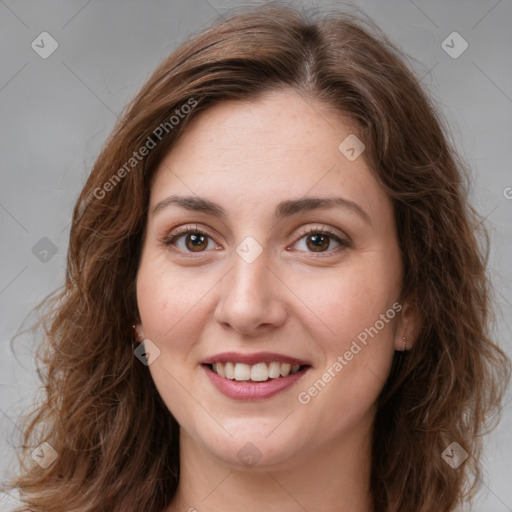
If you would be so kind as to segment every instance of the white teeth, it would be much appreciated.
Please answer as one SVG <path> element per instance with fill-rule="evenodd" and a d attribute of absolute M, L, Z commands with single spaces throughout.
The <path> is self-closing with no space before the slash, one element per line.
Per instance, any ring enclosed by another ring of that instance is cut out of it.
<path fill-rule="evenodd" d="M 262 362 L 254 365 L 250 365 L 243 363 L 223 362 L 217 362 L 212 365 L 212 370 L 220 376 L 231 380 L 244 381 L 264 382 L 270 379 L 275 379 L 281 377 L 285 377 L 291 374 L 298 372 L 300 368 L 299 364 L 292 365 L 288 363 L 273 362 L 267 363 Z"/>
<path fill-rule="evenodd" d="M 268 374 L 269 378 L 273 378 L 272 379 L 280 377 L 280 373 L 281 363 L 277 362 L 271 362 L 268 367 Z"/>
<path fill-rule="evenodd" d="M 250 380 L 251 376 L 251 369 L 250 365 L 241 363 L 236 363 L 234 369 L 234 374 L 235 380 L 239 381 L 243 381 Z"/>
<path fill-rule="evenodd" d="M 214 371 L 223 377 L 226 377 L 226 372 L 225 374 L 224 366 L 220 363 L 215 363 L 214 366 Z"/>
<path fill-rule="evenodd" d="M 251 367 L 250 375 L 250 379 L 253 381 L 265 381 L 267 380 L 269 375 L 268 370 L 267 364 L 265 363 L 260 363 L 256 364 Z"/>
<path fill-rule="evenodd" d="M 282 363 L 281 365 L 280 372 L 281 376 L 284 376 L 282 377 L 289 375 L 289 374 L 291 370 L 291 365 L 288 363 Z"/>
<path fill-rule="evenodd" d="M 230 362 L 228 362 L 224 364 L 225 377 L 228 379 L 233 380 L 234 380 L 235 376 L 234 375 L 234 364 Z M 220 365 L 222 365 L 222 363 L 217 363 Z"/>

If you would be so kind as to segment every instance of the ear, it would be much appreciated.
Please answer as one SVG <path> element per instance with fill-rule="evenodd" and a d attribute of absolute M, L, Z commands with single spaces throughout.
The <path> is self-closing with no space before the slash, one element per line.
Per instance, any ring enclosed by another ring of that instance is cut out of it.
<path fill-rule="evenodd" d="M 133 337 L 138 343 L 142 342 L 145 338 L 141 322 L 136 324 L 132 325 L 133 329 Z"/>
<path fill-rule="evenodd" d="M 399 317 L 395 334 L 395 340 L 394 342 L 395 350 L 400 351 L 410 350 L 413 346 L 418 336 L 420 325 L 420 318 L 415 304 L 411 301 L 405 301 L 400 312 L 400 317 Z"/>

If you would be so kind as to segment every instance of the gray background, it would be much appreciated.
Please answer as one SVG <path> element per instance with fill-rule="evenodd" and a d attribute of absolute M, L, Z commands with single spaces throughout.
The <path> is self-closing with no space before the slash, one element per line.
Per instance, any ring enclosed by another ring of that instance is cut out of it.
<path fill-rule="evenodd" d="M 18 417 L 34 399 L 37 385 L 32 352 L 37 338 L 28 333 L 17 338 L 13 355 L 9 343 L 30 309 L 63 282 L 71 209 L 90 169 L 117 116 L 160 61 L 172 51 L 178 43 L 205 27 L 231 6 L 243 4 L 219 0 L 165 1 L 108 1 L 90 0 L 54 1 L 0 0 L 0 143 L 1 165 L 0 210 L 1 237 L 0 296 L 2 357 L 0 361 L 0 480 L 15 469 L 14 445 L 19 438 Z M 499 338 L 508 353 L 512 354 L 510 320 L 512 293 L 512 271 L 509 264 L 512 251 L 512 174 L 510 168 L 510 148 L 512 140 L 512 29 L 512 0 L 367 0 L 355 2 L 412 58 L 410 62 L 446 116 L 456 145 L 473 171 L 473 202 L 490 224 L 493 245 L 489 265 L 497 287 Z M 484 462 L 485 482 L 473 510 L 489 512 L 512 511 L 512 441 L 512 405 L 510 390 L 500 426 L 487 440 Z M 45 30 L 58 42 L 57 51 L 43 60 L 30 45 Z M 448 56 L 441 44 L 454 30 L 468 42 L 468 49 L 456 59 Z M 8 498 L 0 494 L 0 511 L 7 508 Z"/>

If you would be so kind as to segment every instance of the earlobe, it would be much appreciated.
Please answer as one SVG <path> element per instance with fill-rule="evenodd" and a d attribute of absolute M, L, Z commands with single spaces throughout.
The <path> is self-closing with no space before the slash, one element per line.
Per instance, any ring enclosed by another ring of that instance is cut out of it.
<path fill-rule="evenodd" d="M 398 351 L 404 351 L 409 350 L 408 346 L 407 345 L 407 341 L 406 337 L 402 337 L 400 342 L 399 340 L 398 343 L 395 339 L 395 350 Z"/>
<path fill-rule="evenodd" d="M 419 324 L 419 319 L 416 308 L 412 302 L 405 302 L 401 312 L 401 316 L 397 327 L 395 339 L 395 351 L 405 351 L 410 350 L 413 346 L 417 336 Z"/>
<path fill-rule="evenodd" d="M 397 337 L 395 341 L 395 350 L 398 351 L 406 351 L 410 350 L 413 346 L 413 341 L 404 336 L 400 337 Z"/>
<path fill-rule="evenodd" d="M 142 325 L 140 324 L 134 324 L 132 325 L 133 331 L 133 339 L 139 343 L 143 341 L 145 337 L 143 332 Z"/>

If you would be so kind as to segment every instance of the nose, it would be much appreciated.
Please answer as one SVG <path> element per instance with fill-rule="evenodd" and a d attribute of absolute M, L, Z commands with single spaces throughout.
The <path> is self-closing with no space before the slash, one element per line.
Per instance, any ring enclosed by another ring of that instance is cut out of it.
<path fill-rule="evenodd" d="M 221 293 L 215 312 L 215 320 L 226 328 L 230 327 L 240 333 L 250 336 L 256 336 L 262 333 L 280 326 L 285 322 L 287 315 L 285 300 L 286 287 L 269 267 L 264 252 L 254 261 L 249 264 L 236 254 L 234 256 L 234 266 L 231 271 L 227 273 L 219 284 Z"/>

